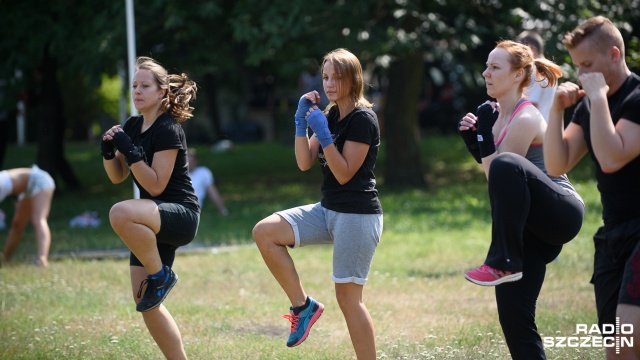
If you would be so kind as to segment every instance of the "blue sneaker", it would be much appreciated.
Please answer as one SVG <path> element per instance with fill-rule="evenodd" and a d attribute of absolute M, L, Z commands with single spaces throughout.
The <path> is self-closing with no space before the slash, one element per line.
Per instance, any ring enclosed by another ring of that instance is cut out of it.
<path fill-rule="evenodd" d="M 281 316 L 291 321 L 291 332 L 286 345 L 289 347 L 293 347 L 302 343 L 307 337 L 311 328 L 321 315 L 324 309 L 324 305 L 318 302 L 309 296 L 308 298 L 310 303 L 308 307 L 295 316 L 292 307 L 289 314 Z"/>
<path fill-rule="evenodd" d="M 161 278 L 153 279 L 150 275 L 141 283 L 139 291 L 137 295 L 140 298 L 144 285 L 147 285 L 145 293 L 140 302 L 136 306 L 136 310 L 140 312 L 145 312 L 154 309 L 162 303 L 177 281 L 178 277 L 169 267 L 164 265 L 165 276 Z"/>

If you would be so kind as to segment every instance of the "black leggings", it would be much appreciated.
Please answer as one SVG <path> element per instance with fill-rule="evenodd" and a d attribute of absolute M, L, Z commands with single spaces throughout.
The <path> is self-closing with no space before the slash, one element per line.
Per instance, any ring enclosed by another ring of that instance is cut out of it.
<path fill-rule="evenodd" d="M 525 235 L 533 241 L 560 246 L 572 240 L 578 233 L 582 225 L 584 210 L 584 206 L 577 197 L 556 183 L 524 157 L 513 153 L 502 153 L 492 160 L 489 173 L 489 195 L 492 212 L 492 242 L 485 263 L 498 270 L 519 272 L 523 270 L 523 259 L 525 255 L 523 248 Z"/>
<path fill-rule="evenodd" d="M 493 159 L 489 173 L 489 194 L 493 217 L 492 241 L 485 263 L 497 269 L 507 271 L 523 271 L 523 276 L 521 280 L 496 286 L 495 292 L 500 322 L 505 338 L 513 359 L 546 359 L 535 321 L 536 302 L 546 273 L 546 265 L 555 259 L 559 254 L 563 245 L 575 237 L 582 226 L 584 207 L 577 197 L 556 183 L 524 157 L 511 153 L 502 153 Z"/>

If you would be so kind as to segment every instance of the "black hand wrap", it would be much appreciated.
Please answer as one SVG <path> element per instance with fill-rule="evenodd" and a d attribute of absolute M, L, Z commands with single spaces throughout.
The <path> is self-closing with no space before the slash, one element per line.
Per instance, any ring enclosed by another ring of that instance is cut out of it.
<path fill-rule="evenodd" d="M 133 144 L 129 136 L 125 132 L 120 131 L 115 133 L 112 141 L 115 146 L 125 157 L 126 161 L 129 166 L 137 162 L 144 160 L 144 152 L 142 148 Z"/>
<path fill-rule="evenodd" d="M 496 152 L 493 135 L 493 127 L 499 115 L 498 111 L 494 111 L 493 107 L 489 104 L 485 103 L 477 108 L 477 118 L 478 120 L 476 124 L 477 129 L 477 137 L 480 155 L 483 158 L 491 155 Z"/>
<path fill-rule="evenodd" d="M 101 140 L 101 151 L 102 157 L 106 160 L 111 160 L 115 158 L 115 149 L 113 143 L 110 141 Z"/>
<path fill-rule="evenodd" d="M 457 125 L 457 129 L 459 134 L 463 140 L 469 152 L 474 158 L 476 162 L 481 163 L 481 159 L 479 147 L 477 137 L 477 130 L 472 130 L 471 128 L 467 130 L 460 130 L 460 125 L 462 120 L 460 120 Z"/>

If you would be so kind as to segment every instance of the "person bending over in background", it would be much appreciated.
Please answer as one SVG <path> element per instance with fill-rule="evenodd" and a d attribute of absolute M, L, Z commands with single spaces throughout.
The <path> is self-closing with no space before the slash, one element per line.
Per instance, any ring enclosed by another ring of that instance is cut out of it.
<path fill-rule="evenodd" d="M 35 230 L 37 245 L 37 255 L 35 261 L 36 266 L 47 267 L 51 238 L 51 234 L 48 222 L 48 218 L 55 189 L 55 183 L 51 176 L 45 171 L 40 169 L 36 164 L 29 168 L 17 168 L 0 171 L 0 202 L 10 195 L 17 195 L 18 198 L 7 241 L 4 248 L 0 262 L 8 261 L 22 240 L 25 228 L 30 221 Z"/>
<path fill-rule="evenodd" d="M 536 303 L 546 274 L 546 265 L 557 257 L 563 246 L 577 235 L 582 225 L 584 212 L 584 203 L 565 175 L 549 176 L 545 168 L 543 156 L 543 141 L 547 125 L 540 112 L 526 97 L 524 91 L 530 83 L 532 71 L 536 71 L 553 86 L 562 73 L 558 65 L 544 59 L 534 59 L 530 47 L 514 41 L 502 41 L 490 52 L 483 75 L 486 83 L 487 94 L 499 102 L 488 101 L 478 107 L 476 114 L 469 113 L 459 123 L 460 134 L 477 162 L 481 163 L 487 178 L 492 218 L 492 233 L 491 244 L 483 266 L 465 273 L 465 279 L 479 285 L 494 286 L 499 319 L 512 359 L 546 359 L 535 321 Z"/>
<path fill-rule="evenodd" d="M 199 223 L 200 208 L 188 174 L 186 137 L 180 124 L 193 116 L 189 102 L 196 97 L 197 85 L 185 75 L 171 75 L 152 58 L 140 57 L 137 61 L 132 87 L 132 94 L 135 106 L 142 115 L 129 118 L 122 128 L 117 124 L 104 134 L 102 144 L 103 165 L 110 180 L 114 183 L 122 183 L 131 173 L 135 183 L 140 190 L 140 199 L 131 199 L 114 204 L 108 217 L 114 230 L 131 251 L 130 262 L 131 284 L 137 311 L 141 311 L 148 329 L 165 356 L 170 359 L 185 359 L 186 355 L 178 326 L 165 306 L 161 304 L 179 278 L 171 268 L 174 262 L 176 249 L 191 242 L 195 237 Z"/>
<path fill-rule="evenodd" d="M 320 104 L 320 97 L 317 91 L 306 93 L 301 97 L 296 115 L 295 155 L 299 169 L 306 172 L 318 159 L 323 176 L 321 202 L 277 212 L 258 222 L 253 229 L 253 236 L 265 262 L 291 302 L 290 314 L 284 316 L 291 321 L 291 332 L 286 346 L 297 346 L 305 340 L 312 326 L 322 313 L 324 306 L 305 293 L 288 249 L 333 242 L 333 278 L 337 300 L 347 323 L 352 343 L 358 359 L 376 359 L 376 349 L 373 322 L 363 300 L 363 288 L 367 280 L 371 262 L 383 229 L 382 209 L 375 186 L 374 169 L 380 143 L 379 125 L 371 104 L 363 97 L 364 85 L 362 68 L 356 56 L 344 49 L 337 49 L 326 54 L 321 64 L 324 90 L 330 102 L 324 113 L 313 104 Z M 314 132 L 310 139 L 307 134 L 308 125 Z"/>

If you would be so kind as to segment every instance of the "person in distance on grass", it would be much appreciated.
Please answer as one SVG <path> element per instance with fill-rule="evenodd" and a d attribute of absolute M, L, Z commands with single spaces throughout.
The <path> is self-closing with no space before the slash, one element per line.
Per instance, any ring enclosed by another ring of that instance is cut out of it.
<path fill-rule="evenodd" d="M 188 152 L 188 159 L 189 173 L 195 193 L 197 197 L 201 208 L 203 207 L 205 198 L 208 196 L 216 206 L 220 214 L 224 216 L 228 216 L 228 211 L 217 187 L 215 184 L 213 175 L 210 169 L 205 166 L 200 166 L 197 155 L 197 151 L 192 147 Z"/>
<path fill-rule="evenodd" d="M 115 125 L 103 135 L 101 146 L 104 167 L 109 178 L 114 183 L 122 183 L 131 173 L 135 183 L 140 190 L 140 199 L 131 199 L 114 204 L 108 217 L 114 230 L 131 251 L 130 262 L 131 284 L 137 311 L 141 312 L 150 333 L 166 357 L 172 359 L 186 358 L 180 332 L 173 318 L 162 302 L 179 278 L 171 268 L 174 262 L 176 249 L 191 242 L 195 237 L 199 223 L 200 207 L 188 174 L 187 143 L 181 123 L 192 117 L 190 103 L 196 97 L 197 85 L 184 74 L 179 75 L 171 74 L 153 59 L 146 57 L 138 57 L 132 87 L 132 94 L 136 108 L 142 115 L 129 118 L 123 126 Z"/>
<path fill-rule="evenodd" d="M 634 339 L 635 348 L 621 347 L 618 355 L 613 348 L 606 348 L 607 359 L 640 359 L 640 252 L 640 125 L 640 76 L 630 71 L 626 63 L 624 42 L 621 33 L 609 19 L 599 16 L 588 19 L 566 34 L 563 43 L 579 73 L 578 79 L 583 89 L 573 82 L 565 82 L 558 87 L 549 117 L 549 128 L 546 135 L 545 162 L 550 173 L 555 174 L 569 172 L 588 151 L 595 164 L 595 175 L 601 196 L 603 224 L 594 235 L 594 268 L 592 280 L 594 287 L 598 321 L 601 328 L 605 324 L 615 325 L 617 316 L 622 324 L 632 324 L 635 330 Z M 563 117 L 565 109 L 577 104 L 569 124 L 565 129 Z"/>
<path fill-rule="evenodd" d="M 565 175 L 549 176 L 544 166 L 543 153 L 543 140 L 547 125 L 539 110 L 526 99 L 525 91 L 531 80 L 531 72 L 536 71 L 553 87 L 562 73 L 558 65 L 545 59 L 534 59 L 531 49 L 524 44 L 508 40 L 500 41 L 488 56 L 487 67 L 483 74 L 486 84 L 487 94 L 498 102 L 488 101 L 478 107 L 476 114 L 469 113 L 459 122 L 458 129 L 468 148 L 478 163 L 482 164 L 487 179 L 492 218 L 492 240 L 484 265 L 465 274 L 466 279 L 476 284 L 488 286 L 496 285 L 495 292 L 500 324 L 513 359 L 544 359 L 545 355 L 535 322 L 536 302 L 545 277 L 546 265 L 557 257 L 563 246 L 577 235 L 582 225 L 584 212 L 584 203 Z"/>
<path fill-rule="evenodd" d="M 344 49 L 335 49 L 324 56 L 321 66 L 324 90 L 330 102 L 323 113 L 317 106 L 321 99 L 317 91 L 308 92 L 301 97 L 295 117 L 296 132 L 295 141 L 295 153 L 298 166 L 302 171 L 309 170 L 318 159 L 323 176 L 321 202 L 276 212 L 257 223 L 253 230 L 253 236 L 266 264 L 287 295 L 291 303 L 290 314 L 284 316 L 291 321 L 291 333 L 287 342 L 288 347 L 297 346 L 305 340 L 312 326 L 325 309 L 322 304 L 306 294 L 287 249 L 316 244 L 333 243 L 333 278 L 337 300 L 346 321 L 357 359 L 376 359 L 376 349 L 373 322 L 363 301 L 363 288 L 367 280 L 371 262 L 383 229 L 382 209 L 375 186 L 374 169 L 380 143 L 379 125 L 371 104 L 363 96 L 364 82 L 361 64 L 355 55 Z M 307 132 L 310 126 L 314 133 L 309 139 Z"/>
<path fill-rule="evenodd" d="M 8 261 L 22 240 L 25 228 L 30 221 L 35 230 L 37 245 L 37 253 L 35 264 L 42 267 L 48 267 L 48 258 L 51 240 L 51 234 L 48 222 L 48 218 L 55 189 L 55 183 L 51 176 L 45 171 L 40 169 L 36 164 L 29 168 L 17 168 L 0 171 L 0 202 L 10 195 L 17 195 L 18 198 L 7 241 L 3 250 L 1 262 Z"/>

